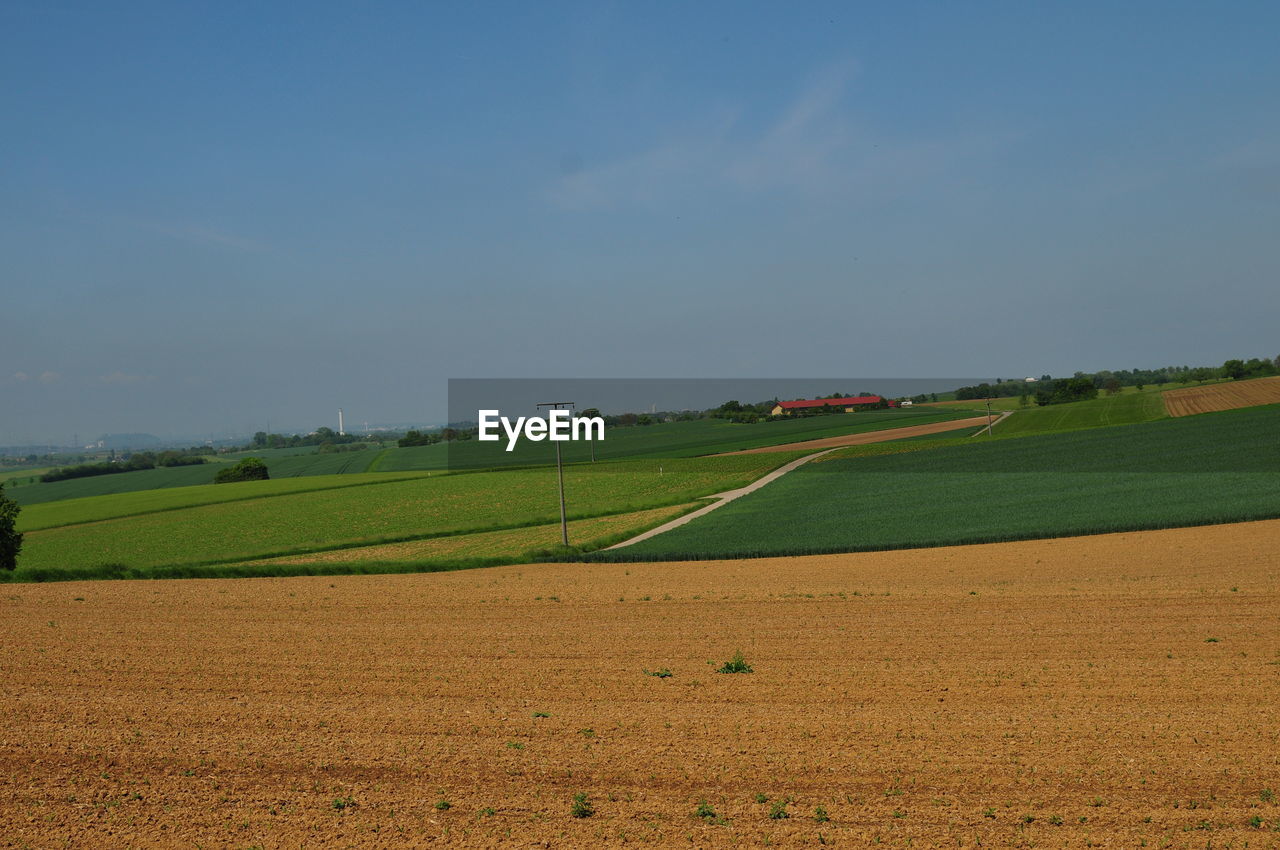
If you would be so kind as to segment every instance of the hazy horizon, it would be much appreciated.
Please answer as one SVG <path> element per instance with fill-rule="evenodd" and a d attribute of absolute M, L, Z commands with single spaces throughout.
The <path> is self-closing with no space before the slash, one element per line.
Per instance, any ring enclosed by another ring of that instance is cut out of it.
<path fill-rule="evenodd" d="M 1275 224 L 1280 205 L 1280 62 L 1273 45 L 1280 9 L 1272 4 L 903 4 L 862 10 L 840 3 L 392 5 L 102 4 L 9 2 L 1 6 L 0 252 L 5 296 L 0 316 L 0 446 L 132 432 L 182 436 L 334 426 L 341 406 L 351 431 L 367 422 L 443 422 L 450 377 L 773 377 L 838 374 L 1020 376 L 1188 364 L 1280 355 Z"/>

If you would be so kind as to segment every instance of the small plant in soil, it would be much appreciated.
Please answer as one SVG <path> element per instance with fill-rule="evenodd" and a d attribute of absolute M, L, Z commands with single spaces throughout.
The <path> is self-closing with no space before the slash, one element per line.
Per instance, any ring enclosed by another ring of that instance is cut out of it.
<path fill-rule="evenodd" d="M 790 817 L 790 813 L 786 809 L 788 802 L 786 799 L 779 799 L 774 802 L 768 815 L 769 819 L 786 819 Z"/>
<path fill-rule="evenodd" d="M 651 671 L 647 669 L 643 671 L 645 675 L 658 678 L 669 678 L 673 676 L 672 672 L 667 668 L 662 668 L 662 669 Z"/>
<path fill-rule="evenodd" d="M 437 811 L 446 811 L 452 807 L 452 805 L 448 800 L 441 798 L 434 804 Z"/>
<path fill-rule="evenodd" d="M 821 805 L 815 808 L 813 816 L 813 820 L 818 823 L 825 823 L 830 821 L 830 817 L 826 811 Z"/>
<path fill-rule="evenodd" d="M 726 674 L 741 673 L 753 673 L 753 668 L 746 661 L 740 649 L 730 661 L 725 662 L 718 672 Z"/>
<path fill-rule="evenodd" d="M 576 818 L 587 818 L 592 816 L 595 812 L 585 792 L 579 792 L 573 796 L 570 814 Z"/>

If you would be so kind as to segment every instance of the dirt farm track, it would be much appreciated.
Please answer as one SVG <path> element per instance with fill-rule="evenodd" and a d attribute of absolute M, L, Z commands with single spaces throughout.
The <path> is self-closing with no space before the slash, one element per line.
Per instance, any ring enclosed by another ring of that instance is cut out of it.
<path fill-rule="evenodd" d="M 1280 847 L 1280 520 L 1250 524 L 932 550 L 693 564 L 531 565 L 425 575 L 8 585 L 0 589 L 0 847 L 73 847 L 682 846 L 935 846 Z M 729 675 L 715 672 L 739 648 L 755 672 Z M 577 819 L 569 812 L 576 793 L 585 793 L 594 815 Z M 694 815 L 703 799 L 715 815 Z"/>

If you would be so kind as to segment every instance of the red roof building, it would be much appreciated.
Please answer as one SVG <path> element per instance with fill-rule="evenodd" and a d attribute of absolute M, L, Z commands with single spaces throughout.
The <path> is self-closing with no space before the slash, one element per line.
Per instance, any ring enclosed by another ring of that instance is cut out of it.
<path fill-rule="evenodd" d="M 844 408 L 846 412 L 852 412 L 858 407 L 878 404 L 884 401 L 882 397 L 874 395 L 862 396 L 808 400 L 786 401 L 779 401 L 772 410 L 772 415 L 779 415 L 800 410 L 809 410 L 829 407 Z M 892 407 L 897 403 L 889 400 L 888 405 Z"/>

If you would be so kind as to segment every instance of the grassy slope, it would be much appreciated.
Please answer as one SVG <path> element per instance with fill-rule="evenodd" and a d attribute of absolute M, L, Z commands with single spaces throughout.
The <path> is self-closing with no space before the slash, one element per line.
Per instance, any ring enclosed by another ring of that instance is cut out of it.
<path fill-rule="evenodd" d="M 624 558 L 683 558 L 791 554 L 944 545 L 1280 517 L 1280 445 L 1273 437 L 1280 425 L 1280 404 L 1138 425 L 990 441 L 925 450 L 836 459 L 814 463 L 698 521 L 625 550 Z"/>
<path fill-rule="evenodd" d="M 66 499 L 74 499 L 172 487 L 187 487 L 211 483 L 216 471 L 225 467 L 218 463 L 207 463 L 202 465 L 156 469 L 96 476 L 49 483 L 38 483 L 16 487 L 7 492 L 14 500 L 25 506 Z"/>
<path fill-rule="evenodd" d="M 117 563 L 135 567 L 219 562 L 552 522 L 558 519 L 555 470 L 544 468 L 414 478 L 353 488 L 332 489 L 214 504 L 29 532 L 16 579 L 22 581 L 24 570 L 61 569 Z M 695 459 L 638 460 L 572 467 L 565 471 L 570 517 L 587 517 L 683 503 L 744 484 L 796 455 L 786 454 Z"/>
<path fill-rule="evenodd" d="M 1144 392 L 1123 393 L 1080 402 L 1019 409 L 994 428 L 999 437 L 1093 428 L 1154 421 L 1167 417 L 1160 391 L 1149 390 Z"/>
<path fill-rule="evenodd" d="M 9 488 L 15 486 L 9 482 L 29 483 L 54 467 L 43 466 L 39 467 L 14 468 L 8 467 L 0 468 L 0 484 Z"/>
<path fill-rule="evenodd" d="M 359 563 L 409 564 L 473 558 L 529 558 L 539 549 L 550 552 L 561 547 L 561 525 L 557 522 L 547 524 L 495 531 L 442 537 L 365 547 L 347 548 L 307 554 L 286 556 L 265 561 L 249 562 L 261 565 L 278 564 L 326 564 Z M 576 520 L 567 523 L 571 545 L 588 550 L 603 547 L 635 535 L 702 506 L 700 502 Z"/>
<path fill-rule="evenodd" d="M 383 450 L 369 448 L 359 451 L 330 453 L 326 454 L 312 453 L 275 458 L 266 460 L 271 478 L 286 478 L 304 476 L 344 474 L 356 474 L 368 472 L 370 465 Z"/>
<path fill-rule="evenodd" d="M 188 487 L 212 483 L 215 473 L 236 458 L 232 458 L 195 466 L 156 469 L 106 475 L 48 483 L 37 483 L 15 487 L 8 493 L 21 504 L 32 505 L 55 501 L 178 487 Z M 314 449 L 308 449 L 305 454 L 293 450 L 280 450 L 276 453 L 264 452 L 259 454 L 268 465 L 269 473 L 273 479 L 307 476 L 364 473 L 380 453 L 378 449 L 317 455 Z"/>
<path fill-rule="evenodd" d="M 316 476 L 147 490 L 102 497 L 97 496 L 40 503 L 23 508 L 18 519 L 19 531 L 29 531 L 213 504 L 293 494 L 309 491 L 378 484 L 442 473 L 401 473 L 392 475 L 371 474 Z"/>

